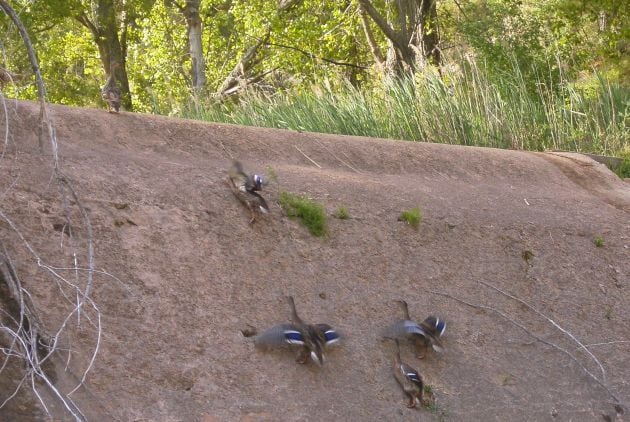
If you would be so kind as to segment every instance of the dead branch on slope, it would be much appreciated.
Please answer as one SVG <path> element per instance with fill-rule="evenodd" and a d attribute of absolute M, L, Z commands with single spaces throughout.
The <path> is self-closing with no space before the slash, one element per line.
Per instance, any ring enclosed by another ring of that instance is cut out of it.
<path fill-rule="evenodd" d="M 19 32 L 26 49 L 36 80 L 40 105 L 39 150 L 44 153 L 44 140 L 50 143 L 52 153 L 51 170 L 51 182 L 57 184 L 59 205 L 65 221 L 62 237 L 67 235 L 69 246 L 61 244 L 58 251 L 72 261 L 72 265 L 51 265 L 26 236 L 24 220 L 31 217 L 20 210 L 11 216 L 10 201 L 0 202 L 0 222 L 4 223 L 0 235 L 0 305 L 0 376 L 12 359 L 22 363 L 23 374 L 15 390 L 7 395 L 0 393 L 0 410 L 16 396 L 22 387 L 30 386 L 45 412 L 52 416 L 48 399 L 52 397 L 58 399 L 68 414 L 78 421 L 86 420 L 85 415 L 71 397 L 84 383 L 99 350 L 102 332 L 100 311 L 91 298 L 95 268 L 92 227 L 88 212 L 70 178 L 62 172 L 55 129 L 50 119 L 45 96 L 45 87 L 34 50 L 27 31 L 17 14 L 6 0 L 0 0 L 0 8 L 11 20 Z M 67 354 L 64 371 L 70 371 L 71 356 L 79 354 L 66 344 L 73 330 L 92 330 L 94 343 L 74 367 L 79 373 L 77 385 L 60 387 L 51 373 L 53 358 Z M 46 288 L 51 283 L 56 287 L 54 301 L 68 310 L 64 318 L 55 322 L 48 320 L 29 290 L 35 287 Z M 4 118 L 0 120 L 4 126 L 4 146 L 0 160 L 0 169 L 7 169 L 1 162 L 9 152 L 11 120 L 4 96 L 0 96 Z M 15 189 L 21 179 L 20 169 L 10 168 L 8 186 L 0 190 L 4 199 Z M 19 146 L 18 140 L 13 140 L 14 156 Z M 32 186 L 26 186 L 30 192 L 38 192 Z M 19 274 L 28 274 L 25 279 Z M 45 232 L 41 237 L 49 237 Z"/>
<path fill-rule="evenodd" d="M 537 314 L 545 319 L 560 331 L 569 337 L 578 344 L 580 348 L 586 352 L 594 361 L 598 366 L 600 370 L 601 374 L 602 382 L 606 383 L 606 374 L 604 368 L 601 363 L 584 344 L 583 344 L 571 333 L 563 328 L 558 324 L 550 318 L 542 313 L 532 306 L 523 300 L 508 293 L 490 284 L 483 281 L 479 281 L 479 283 L 496 291 L 507 297 L 508 297 L 522 304 Z"/>
<path fill-rule="evenodd" d="M 579 366 L 584 373 L 597 384 L 604 389 L 617 405 L 622 405 L 618 397 L 610 390 L 606 384 L 591 372 L 570 352 L 564 348 L 552 342 L 546 340 L 535 334 L 522 324 L 521 324 L 503 312 L 490 306 L 475 304 L 451 295 L 447 293 L 429 289 L 428 291 L 433 294 L 448 298 L 465 305 L 476 309 L 480 309 L 495 313 L 519 328 L 527 334 L 542 343 L 566 355 Z M 627 407 L 624 403 L 623 407 Z"/>

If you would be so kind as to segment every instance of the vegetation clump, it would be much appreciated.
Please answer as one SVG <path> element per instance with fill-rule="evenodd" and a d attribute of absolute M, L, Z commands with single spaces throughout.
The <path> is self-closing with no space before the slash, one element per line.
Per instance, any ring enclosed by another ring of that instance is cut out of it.
<path fill-rule="evenodd" d="M 351 218 L 348 210 L 345 206 L 340 206 L 336 211 L 334 215 L 337 218 L 343 220 Z"/>
<path fill-rule="evenodd" d="M 274 168 L 270 165 L 269 164 L 266 168 L 267 176 L 268 174 L 269 180 L 270 180 L 276 183 L 278 182 L 278 179 L 277 174 Z"/>
<path fill-rule="evenodd" d="M 416 207 L 409 210 L 406 210 L 401 213 L 398 219 L 400 221 L 405 221 L 413 227 L 417 229 L 422 219 L 422 215 L 421 211 L 419 207 Z"/>
<path fill-rule="evenodd" d="M 279 199 L 280 204 L 289 217 L 298 217 L 303 224 L 307 227 L 310 233 L 315 236 L 323 236 L 326 232 L 326 216 L 324 207 L 319 203 L 310 199 L 303 195 L 297 195 L 286 192 L 281 192 Z"/>
<path fill-rule="evenodd" d="M 534 257 L 534 253 L 529 250 L 524 250 L 522 253 L 522 257 L 524 261 L 528 264 L 531 264 L 531 261 Z"/>
<path fill-rule="evenodd" d="M 630 178 L 630 158 L 625 158 L 618 167 L 617 167 L 613 170 L 617 175 L 618 176 L 623 179 L 626 178 Z"/>
<path fill-rule="evenodd" d="M 603 236 L 599 235 L 594 238 L 594 242 L 596 247 L 603 247 L 605 242 Z"/>

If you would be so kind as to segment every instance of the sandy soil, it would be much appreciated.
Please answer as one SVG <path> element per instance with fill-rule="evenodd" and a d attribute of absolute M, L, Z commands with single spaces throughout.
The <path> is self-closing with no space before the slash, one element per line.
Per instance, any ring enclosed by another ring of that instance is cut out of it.
<path fill-rule="evenodd" d="M 220 125 L 128 113 L 116 115 L 100 110 L 52 106 L 62 166 L 88 210 L 93 232 L 96 268 L 110 274 L 95 273 L 92 297 L 101 312 L 102 332 L 100 350 L 84 386 L 70 396 L 92 421 L 422 420 L 487 421 L 524 420 L 603 420 L 602 415 L 615 418 L 613 397 L 580 367 L 602 380 L 602 370 L 573 340 L 531 309 L 481 283 L 488 283 L 525 301 L 588 346 L 601 363 L 609 391 L 627 405 L 630 396 L 630 186 L 587 157 L 575 154 L 535 153 L 428 144 Z M 9 138 L 0 161 L 2 209 L 47 264 L 71 268 L 75 256 L 79 267 L 86 268 L 86 226 L 70 200 L 73 237 L 68 237 L 58 184 L 51 182 L 51 150 L 42 155 L 37 148 L 37 105 L 26 102 L 8 104 Z M 418 369 L 435 393 L 437 409 L 407 409 L 390 369 L 392 345 L 380 339 L 381 329 L 401 316 L 393 300 L 406 299 L 416 320 L 434 314 L 446 318 L 445 352 L 417 359 L 408 344 L 402 343 L 402 359 Z M 259 351 L 242 331 L 263 329 L 290 319 L 284 296 L 292 294 L 304 320 L 331 324 L 345 334 L 341 345 L 329 353 L 324 367 L 296 364 L 293 351 Z M 2 221 L 0 236 L 50 330 L 55 330 L 74 305 L 59 294 L 69 288 L 52 281 L 6 222 Z M 278 177 L 264 191 L 272 213 L 250 226 L 248 212 L 225 185 L 226 170 L 235 157 L 248 169 L 264 174 L 269 166 Z M 52 376 L 66 393 L 79 378 L 94 344 L 94 327 L 84 321 L 78 329 L 75 324 L 63 335 Z M 280 191 L 304 194 L 324 204 L 328 214 L 328 237 L 313 238 L 300 223 L 285 216 L 277 201 Z M 0 420 L 47 420 L 29 385 L 0 410 Z M 23 368 L 12 360 L 0 380 L 0 403 L 12 392 Z M 397 218 L 402 210 L 420 206 L 424 217 L 417 231 Z M 60 404 L 40 386 L 55 420 L 70 420 Z M 339 206 L 346 206 L 352 218 L 342 221 L 332 216 Z M 440 293 L 502 312 L 473 308 Z M 59 269 L 63 276 L 84 278 L 84 274 Z M 6 133 L 5 115 L 0 120 L 0 133 Z M 604 246 L 594 245 L 597 236 L 603 237 Z M 578 363 L 558 348 L 573 354 Z"/>

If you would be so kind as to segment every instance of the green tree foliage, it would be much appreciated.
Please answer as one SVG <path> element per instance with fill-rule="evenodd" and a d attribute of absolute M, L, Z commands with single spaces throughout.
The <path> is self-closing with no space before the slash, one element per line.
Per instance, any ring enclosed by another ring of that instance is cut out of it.
<path fill-rule="evenodd" d="M 597 70 L 607 78 L 627 88 L 630 84 L 630 9 L 620 0 L 462 0 L 457 2 L 437 1 L 441 50 L 448 66 L 464 68 L 479 63 L 504 78 L 518 69 L 518 78 L 522 78 L 535 94 L 542 79 L 558 90 L 574 89 L 599 95 L 596 87 L 601 85 L 592 70 Z M 281 91 L 299 93 L 318 85 L 332 91 L 348 82 L 367 90 L 380 83 L 373 68 L 374 57 L 364 35 L 358 0 L 326 2 L 314 0 L 201 0 L 202 40 L 206 66 L 206 92 L 211 94 L 219 89 L 250 47 L 260 45 L 241 82 L 256 81 L 257 88 L 267 95 Z M 192 87 L 186 20 L 171 0 L 111 0 L 114 6 L 119 38 L 135 110 L 177 115 L 189 101 Z M 99 91 L 106 78 L 106 67 L 93 33 L 76 18 L 82 16 L 94 17 L 94 6 L 100 0 L 11 0 L 30 32 L 40 58 L 51 101 L 66 104 L 102 106 Z M 6 17 L 0 15 L 0 31 L 7 35 L 0 43 L 4 59 L 0 65 L 21 76 L 17 92 L 21 98 L 34 98 L 35 92 L 27 63 L 16 33 Z M 374 44 L 384 52 L 389 49 L 388 39 L 374 27 Z M 370 2 L 382 16 L 388 17 L 388 1 L 374 0 Z M 217 100 L 211 95 L 197 100 L 212 102 Z"/>
<path fill-rule="evenodd" d="M 130 75 L 132 94 L 138 110 L 165 114 L 178 112 L 178 106 L 188 97 L 191 84 L 189 73 L 190 65 L 190 59 L 187 54 L 185 20 L 182 14 L 176 10 L 165 6 L 163 2 L 156 2 L 148 15 L 137 21 L 135 26 L 129 30 L 128 49 L 128 71 Z"/>
<path fill-rule="evenodd" d="M 512 60 L 516 59 L 520 67 L 531 73 L 525 76 L 533 83 L 538 83 L 536 71 L 553 71 L 557 80 L 566 77 L 574 79 L 586 74 L 592 74 L 593 67 L 606 73 L 615 80 L 630 86 L 630 8 L 615 0 L 486 0 L 482 1 L 467 1 L 460 4 L 461 8 L 455 10 L 452 6 L 444 13 L 446 17 L 443 27 L 451 41 L 464 46 L 484 60 L 496 66 L 497 71 L 508 71 L 513 67 Z"/>

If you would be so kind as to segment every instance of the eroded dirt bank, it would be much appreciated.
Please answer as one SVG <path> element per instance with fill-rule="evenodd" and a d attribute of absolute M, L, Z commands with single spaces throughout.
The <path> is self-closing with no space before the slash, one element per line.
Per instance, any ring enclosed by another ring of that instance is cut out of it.
<path fill-rule="evenodd" d="M 96 268 L 106 272 L 94 274 L 93 298 L 102 315 L 102 336 L 99 353 L 85 385 L 71 396 L 91 420 L 150 421 L 298 420 L 595 420 L 613 411 L 612 397 L 563 352 L 534 338 L 495 312 L 470 307 L 438 293 L 497 309 L 536 336 L 571 353 L 592 374 L 602 379 L 601 369 L 578 345 L 534 311 L 479 282 L 487 283 L 526 301 L 589 346 L 605 371 L 605 383 L 613 394 L 627 402 L 630 395 L 630 291 L 630 188 L 602 166 L 584 157 L 426 144 L 219 125 L 127 113 L 112 115 L 100 110 L 52 106 L 63 168 L 89 212 L 93 232 Z M 72 247 L 84 250 L 85 228 L 79 215 L 74 215 L 76 239 L 68 238 L 58 186 L 51 182 L 51 157 L 37 152 L 37 105 L 23 101 L 9 109 L 9 140 L 0 165 L 2 208 L 46 262 L 59 267 L 73 266 Z M 417 320 L 433 313 L 446 318 L 445 353 L 418 360 L 404 343 L 403 359 L 417 368 L 435 393 L 439 410 L 407 409 L 389 367 L 393 345 L 380 341 L 380 330 L 401 315 L 393 300 L 405 298 Z M 290 318 L 285 295 L 293 295 L 304 319 L 335 325 L 346 337 L 321 368 L 296 364 L 292 352 L 261 353 L 241 331 L 253 327 L 259 331 Z M 10 251 L 23 282 L 51 326 L 56 326 L 73 305 L 59 298 L 59 288 L 33 262 L 22 242 L 6 223 L 0 223 L 0 235 Z M 260 173 L 270 166 L 278 177 L 265 191 L 272 213 L 250 227 L 247 212 L 225 185 L 226 171 L 233 157 Z M 297 222 L 286 217 L 277 203 L 279 191 L 305 194 L 325 205 L 329 218 L 329 236 L 315 239 Z M 73 353 L 66 375 L 66 352 L 57 357 L 57 377 L 63 388 L 71 388 L 74 368 L 86 363 L 95 330 L 70 330 L 62 340 Z M 41 420 L 44 416 L 30 388 L 24 388 L 0 413 L 6 419 Z M 418 231 L 397 220 L 401 210 L 420 206 L 424 217 Z M 0 380 L 0 402 L 12 391 L 10 376 Z M 352 218 L 342 221 L 331 216 L 339 206 L 345 206 Z M 49 406 L 58 419 L 66 418 L 59 403 Z M 86 267 L 86 256 L 79 255 L 78 266 Z M 4 374 L 19 373 L 19 366 Z"/>

